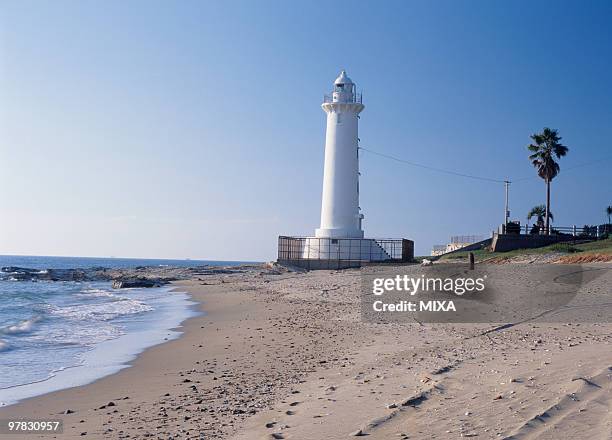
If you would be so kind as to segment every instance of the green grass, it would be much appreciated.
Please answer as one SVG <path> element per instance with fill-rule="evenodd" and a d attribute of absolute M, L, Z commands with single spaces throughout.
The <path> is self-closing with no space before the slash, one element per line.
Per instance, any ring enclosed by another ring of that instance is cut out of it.
<path fill-rule="evenodd" d="M 607 238 L 609 239 L 602 240 L 576 245 L 576 247 L 582 251 L 589 252 L 594 252 L 601 253 L 612 254 L 612 238 Z"/>
<path fill-rule="evenodd" d="M 568 254 L 582 252 L 612 254 L 612 238 L 595 241 L 576 245 L 569 243 L 558 243 L 539 248 L 531 249 L 521 249 L 505 252 L 492 252 L 488 250 L 479 250 L 473 251 L 476 261 L 482 261 L 494 257 L 499 257 L 503 259 L 508 259 L 514 257 L 526 255 L 539 255 L 554 252 L 558 252 Z M 457 252 L 447 255 L 440 257 L 440 261 L 467 260 L 469 252 Z"/>

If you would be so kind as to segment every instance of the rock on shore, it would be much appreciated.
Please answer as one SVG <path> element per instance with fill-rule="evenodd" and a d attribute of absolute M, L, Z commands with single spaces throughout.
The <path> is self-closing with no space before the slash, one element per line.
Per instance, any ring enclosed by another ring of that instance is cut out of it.
<path fill-rule="evenodd" d="M 129 279 L 119 279 L 113 280 L 112 285 L 113 289 L 132 288 L 143 288 L 160 287 L 161 285 L 166 283 L 166 281 L 152 279 L 142 278 L 135 278 Z"/>

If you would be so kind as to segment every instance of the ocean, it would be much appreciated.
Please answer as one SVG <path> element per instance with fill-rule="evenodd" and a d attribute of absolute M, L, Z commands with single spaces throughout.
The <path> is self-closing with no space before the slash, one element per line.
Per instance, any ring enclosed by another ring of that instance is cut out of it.
<path fill-rule="evenodd" d="M 181 331 L 176 329 L 184 320 L 196 314 L 189 296 L 184 293 L 170 293 L 171 287 L 113 290 L 110 282 L 38 281 L 13 281 L 8 273 L 0 272 L 0 406 L 15 403 L 22 399 L 73 386 L 83 385 L 127 367 L 137 354 L 149 347 L 178 337 Z M 166 266 L 237 265 L 243 262 L 180 260 L 18 256 L 0 256 L 0 267 L 14 266 L 38 269 L 62 269 L 95 267 L 124 268 L 142 266 Z"/>

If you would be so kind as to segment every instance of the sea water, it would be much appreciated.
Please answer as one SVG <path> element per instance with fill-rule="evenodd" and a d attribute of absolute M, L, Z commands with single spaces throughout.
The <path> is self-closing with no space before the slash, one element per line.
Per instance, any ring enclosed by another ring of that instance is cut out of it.
<path fill-rule="evenodd" d="M 171 287 L 113 290 L 110 282 L 38 281 L 13 281 L 8 273 L 0 273 L 0 405 L 12 404 L 22 399 L 61 389 L 85 384 L 126 367 L 135 356 L 146 348 L 178 337 L 181 333 L 177 329 L 184 320 L 196 314 L 188 294 L 172 291 Z M 15 266 L 44 270 L 95 267 L 122 268 L 142 266 L 166 266 L 235 265 L 240 262 L 173 260 L 147 260 L 108 258 L 44 257 L 0 256 L 0 267 Z"/>

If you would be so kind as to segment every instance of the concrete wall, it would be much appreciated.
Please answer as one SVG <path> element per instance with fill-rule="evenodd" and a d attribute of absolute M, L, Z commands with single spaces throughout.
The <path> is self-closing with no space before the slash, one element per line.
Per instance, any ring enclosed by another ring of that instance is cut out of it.
<path fill-rule="evenodd" d="M 496 233 L 492 241 L 492 250 L 495 252 L 505 252 L 517 249 L 522 249 L 537 248 L 547 246 L 556 243 L 569 241 L 573 241 L 576 237 L 571 236 L 545 235 L 538 235 L 500 234 Z"/>
<path fill-rule="evenodd" d="M 392 258 L 374 239 L 348 239 L 314 238 L 306 238 L 303 242 L 302 259 L 333 260 L 384 261 Z"/>

